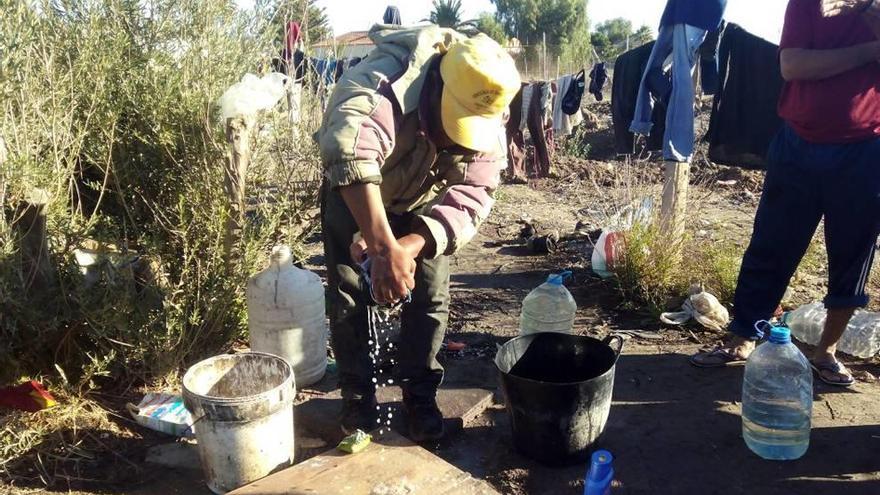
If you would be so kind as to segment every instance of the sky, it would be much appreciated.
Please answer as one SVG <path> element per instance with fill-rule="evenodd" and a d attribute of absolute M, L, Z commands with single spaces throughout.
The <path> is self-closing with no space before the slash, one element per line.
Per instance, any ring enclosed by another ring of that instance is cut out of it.
<path fill-rule="evenodd" d="M 332 27 L 337 35 L 351 31 L 366 30 L 376 22 L 380 22 L 385 9 L 389 5 L 396 5 L 400 8 L 404 24 L 414 24 L 426 18 L 431 10 L 432 0 L 318 0 L 318 4 L 325 8 Z M 741 25 L 749 31 L 777 43 L 781 34 L 782 21 L 787 0 L 729 0 L 726 18 Z M 588 15 L 593 26 L 605 20 L 621 17 L 631 20 L 636 28 L 642 25 L 647 25 L 655 29 L 667 0 L 588 0 Z M 476 18 L 480 12 L 494 12 L 495 8 L 490 0 L 462 0 L 465 19 Z"/>

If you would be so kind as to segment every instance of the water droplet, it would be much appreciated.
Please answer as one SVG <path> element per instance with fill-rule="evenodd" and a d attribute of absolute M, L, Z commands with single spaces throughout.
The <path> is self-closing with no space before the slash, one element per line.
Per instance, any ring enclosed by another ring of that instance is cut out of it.
<path fill-rule="evenodd" d="M 393 417 L 393 415 L 390 411 L 387 415 L 387 419 L 388 417 L 389 419 Z"/>
<path fill-rule="evenodd" d="M 378 406 L 377 404 L 376 409 L 377 410 L 381 410 L 381 406 Z"/>
<path fill-rule="evenodd" d="M 389 379 L 388 382 L 388 384 L 393 384 L 394 382 L 394 380 L 393 379 Z"/>
<path fill-rule="evenodd" d="M 377 383 L 378 381 L 379 380 L 375 377 L 373 377 L 372 380 L 373 383 Z"/>

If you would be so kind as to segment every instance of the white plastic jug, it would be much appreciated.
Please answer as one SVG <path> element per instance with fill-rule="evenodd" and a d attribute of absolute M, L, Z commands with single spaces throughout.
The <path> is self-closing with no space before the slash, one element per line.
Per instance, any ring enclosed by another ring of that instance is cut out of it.
<path fill-rule="evenodd" d="M 247 290 L 248 321 L 251 350 L 277 355 L 288 361 L 292 366 L 297 387 L 301 388 L 318 382 L 324 375 L 327 363 L 327 349 L 328 331 L 325 318 L 325 301 L 324 288 L 319 275 L 293 266 L 290 248 L 286 246 L 276 246 L 273 250 L 269 267 L 249 279 Z"/>
<path fill-rule="evenodd" d="M 539 332 L 549 332 L 572 333 L 573 324 L 577 307 L 573 297 L 563 284 L 564 279 L 570 276 L 571 272 L 566 271 L 559 274 L 550 275 L 545 283 L 532 290 L 523 301 L 520 324 L 520 335 L 526 335 Z"/>

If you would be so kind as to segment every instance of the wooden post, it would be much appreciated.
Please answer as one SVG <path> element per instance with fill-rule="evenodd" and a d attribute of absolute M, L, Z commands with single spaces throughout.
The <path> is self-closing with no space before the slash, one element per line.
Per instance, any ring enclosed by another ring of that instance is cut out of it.
<path fill-rule="evenodd" d="M 55 277 L 49 257 L 49 253 L 47 229 L 47 206 L 51 197 L 47 191 L 40 189 L 34 189 L 26 200 L 19 204 L 14 219 L 14 225 L 21 263 L 21 273 L 26 293 L 43 293 L 55 284 Z"/>
<path fill-rule="evenodd" d="M 227 119 L 226 136 L 228 145 L 227 156 L 225 161 L 224 178 L 225 191 L 229 205 L 229 215 L 226 222 L 224 245 L 224 257 L 228 271 L 232 269 L 234 257 L 242 254 L 236 248 L 240 246 L 241 234 L 244 223 L 246 175 L 251 157 L 251 132 L 254 126 L 254 117 L 235 117 Z"/>
<path fill-rule="evenodd" d="M 690 163 L 685 162 L 665 161 L 665 177 L 661 210 L 661 224 L 676 258 L 680 257 L 685 231 L 685 221 L 687 209 Z"/>

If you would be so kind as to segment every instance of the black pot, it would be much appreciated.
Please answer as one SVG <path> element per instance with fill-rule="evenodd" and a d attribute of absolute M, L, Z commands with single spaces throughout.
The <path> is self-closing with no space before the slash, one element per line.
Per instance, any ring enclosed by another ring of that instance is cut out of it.
<path fill-rule="evenodd" d="M 615 366 L 623 346 L 623 338 L 613 335 L 602 341 L 590 337 L 548 332 L 514 338 L 499 349 L 495 360 L 511 422 L 513 441 L 517 449 L 524 455 L 548 465 L 565 465 L 585 462 L 590 456 L 591 447 L 602 435 L 610 412 Z M 616 350 L 609 345 L 612 341 L 617 341 Z"/>

